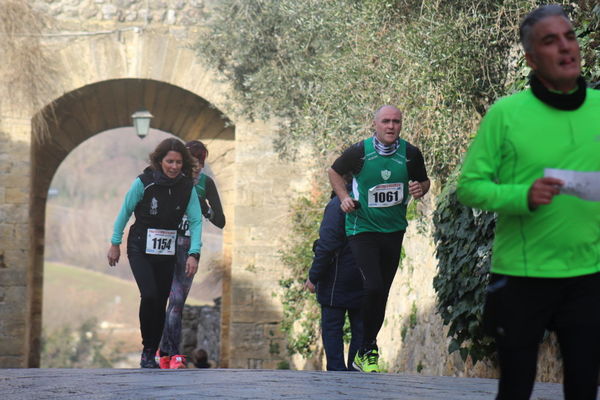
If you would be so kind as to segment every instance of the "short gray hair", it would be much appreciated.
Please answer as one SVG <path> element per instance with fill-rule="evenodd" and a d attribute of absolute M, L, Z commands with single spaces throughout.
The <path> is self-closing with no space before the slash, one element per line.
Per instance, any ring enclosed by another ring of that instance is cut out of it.
<path fill-rule="evenodd" d="M 373 119 L 376 120 L 378 117 L 381 111 L 385 108 L 392 108 L 399 111 L 401 114 L 401 115 L 403 114 L 401 110 L 397 107 L 389 104 L 387 104 L 380 107 L 375 111 L 373 115 Z"/>
<path fill-rule="evenodd" d="M 532 48 L 531 38 L 533 29 L 534 26 L 543 19 L 552 16 L 560 16 L 570 21 L 570 20 L 563 7 L 558 4 L 548 4 L 540 7 L 532 11 L 523 18 L 519 28 L 519 36 L 521 44 L 526 52 L 531 52 Z"/>

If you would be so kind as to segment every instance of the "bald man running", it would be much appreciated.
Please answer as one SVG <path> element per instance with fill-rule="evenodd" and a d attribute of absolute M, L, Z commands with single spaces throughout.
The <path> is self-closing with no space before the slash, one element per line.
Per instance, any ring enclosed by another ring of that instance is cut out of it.
<path fill-rule="evenodd" d="M 346 232 L 357 265 L 360 270 L 365 291 L 361 307 L 364 324 L 364 341 L 354 360 L 353 366 L 364 372 L 379 372 L 379 351 L 376 339 L 384 320 L 387 299 L 400 259 L 403 237 L 407 226 L 406 209 L 410 196 L 417 199 L 426 194 L 430 186 L 420 149 L 398 137 L 402 126 L 402 113 L 398 108 L 387 105 L 376 110 L 373 123 L 374 135 L 349 147 L 333 164 L 327 171 L 333 189 L 341 201 L 341 208 L 346 214 Z M 343 177 L 347 172 L 353 175 L 352 191 L 348 194 Z"/>

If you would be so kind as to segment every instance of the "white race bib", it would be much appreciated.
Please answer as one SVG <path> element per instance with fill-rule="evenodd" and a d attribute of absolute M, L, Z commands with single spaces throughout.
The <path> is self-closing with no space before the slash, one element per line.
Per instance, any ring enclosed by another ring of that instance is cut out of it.
<path fill-rule="evenodd" d="M 186 214 L 185 213 L 181 221 L 178 228 L 179 232 L 184 232 L 183 235 L 187 237 L 191 236 L 189 228 L 189 221 Z"/>
<path fill-rule="evenodd" d="M 388 183 L 384 184 L 380 184 L 373 187 L 368 190 L 368 207 L 380 208 L 393 206 L 402 203 L 403 199 L 403 183 Z"/>
<path fill-rule="evenodd" d="M 147 231 L 146 254 L 157 255 L 174 255 L 175 253 L 177 230 L 166 230 L 149 228 Z"/>

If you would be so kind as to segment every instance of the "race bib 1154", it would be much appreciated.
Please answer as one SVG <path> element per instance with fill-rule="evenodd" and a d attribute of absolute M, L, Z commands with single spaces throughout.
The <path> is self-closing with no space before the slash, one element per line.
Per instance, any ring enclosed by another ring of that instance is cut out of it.
<path fill-rule="evenodd" d="M 177 230 L 166 230 L 149 228 L 147 231 L 146 254 L 157 255 L 174 255 L 175 253 Z"/>

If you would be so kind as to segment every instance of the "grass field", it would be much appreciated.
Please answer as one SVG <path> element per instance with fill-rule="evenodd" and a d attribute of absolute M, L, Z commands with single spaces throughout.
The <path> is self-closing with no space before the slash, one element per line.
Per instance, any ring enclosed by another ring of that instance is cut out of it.
<path fill-rule="evenodd" d="M 138 351 L 141 345 L 138 316 L 139 292 L 135 283 L 100 273 L 54 262 L 46 262 L 44 266 L 43 325 L 44 331 L 49 332 L 54 331 L 66 325 L 73 327 L 78 327 L 87 319 L 96 318 L 101 328 L 109 333 L 110 340 L 121 340 L 124 344 L 123 351 Z M 187 304 L 196 305 L 204 304 L 196 300 L 188 298 Z"/>

